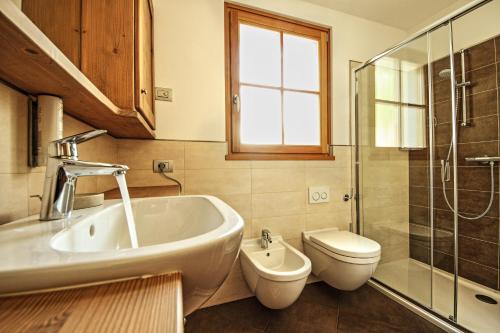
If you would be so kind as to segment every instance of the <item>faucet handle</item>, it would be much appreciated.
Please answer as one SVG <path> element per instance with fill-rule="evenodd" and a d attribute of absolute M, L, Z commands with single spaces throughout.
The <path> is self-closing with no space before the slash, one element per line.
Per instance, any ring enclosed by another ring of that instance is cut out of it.
<path fill-rule="evenodd" d="M 77 144 L 87 141 L 99 136 L 106 134 L 108 130 L 94 130 L 70 136 L 57 140 L 51 142 L 49 146 L 49 155 L 53 157 L 63 157 L 75 160 L 78 160 Z"/>
<path fill-rule="evenodd" d="M 91 130 L 93 131 L 89 131 L 70 136 L 57 140 L 53 141 L 56 143 L 62 144 L 69 143 L 73 143 L 78 144 L 92 139 L 99 136 L 103 135 L 107 133 L 107 130 Z"/>
<path fill-rule="evenodd" d="M 262 229 L 261 233 L 261 237 L 264 238 L 265 238 L 271 243 L 272 243 L 271 232 L 267 229 Z"/>

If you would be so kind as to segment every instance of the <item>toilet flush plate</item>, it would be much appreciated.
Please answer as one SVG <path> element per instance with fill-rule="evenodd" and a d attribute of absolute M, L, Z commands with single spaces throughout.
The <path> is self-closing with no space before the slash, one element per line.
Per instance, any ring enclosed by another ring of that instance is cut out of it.
<path fill-rule="evenodd" d="M 314 187 L 309 187 L 309 203 L 312 204 L 325 203 L 330 201 L 330 187 L 328 186 L 312 186 Z"/>

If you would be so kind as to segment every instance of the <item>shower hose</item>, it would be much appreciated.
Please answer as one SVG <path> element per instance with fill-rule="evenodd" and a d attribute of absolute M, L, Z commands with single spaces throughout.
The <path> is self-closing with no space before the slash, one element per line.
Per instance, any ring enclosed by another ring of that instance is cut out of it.
<path fill-rule="evenodd" d="M 441 174 L 442 190 L 445 201 L 447 205 L 453 213 L 455 213 L 460 217 L 467 220 L 476 220 L 481 218 L 485 216 L 491 208 L 494 198 L 494 161 L 489 162 L 490 168 L 490 182 L 491 180 L 490 198 L 489 203 L 486 209 L 480 214 L 476 216 L 465 216 L 454 210 L 452 206 L 451 206 L 447 197 L 445 184 L 446 180 L 446 176 L 447 170 L 449 171 L 449 162 L 452 148 L 453 138 L 450 144 L 446 161 L 442 161 L 442 170 Z M 457 114 L 458 109 L 459 91 L 457 88 L 456 93 L 456 103 L 455 114 Z"/>

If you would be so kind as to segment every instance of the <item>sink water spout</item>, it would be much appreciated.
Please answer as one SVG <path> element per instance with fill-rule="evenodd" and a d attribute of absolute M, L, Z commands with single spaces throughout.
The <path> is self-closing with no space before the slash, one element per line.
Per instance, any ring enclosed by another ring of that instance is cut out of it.
<path fill-rule="evenodd" d="M 132 209 L 129 195 L 125 177 L 125 173 L 116 173 L 115 177 L 119 186 L 120 191 L 123 202 L 129 233 L 132 248 L 138 248 L 138 241 L 135 222 Z"/>

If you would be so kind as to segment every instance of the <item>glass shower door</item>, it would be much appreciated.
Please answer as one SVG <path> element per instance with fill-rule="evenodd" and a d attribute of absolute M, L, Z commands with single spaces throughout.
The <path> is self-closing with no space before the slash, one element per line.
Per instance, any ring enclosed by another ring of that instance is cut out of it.
<path fill-rule="evenodd" d="M 357 145 L 359 210 L 358 219 L 361 234 L 380 243 L 382 247 L 382 258 L 374 275 L 374 279 L 425 306 L 432 307 L 432 205 L 432 179 L 429 147 L 433 147 L 429 129 L 429 120 L 428 71 L 429 45 L 428 36 L 422 36 L 356 72 L 357 98 Z"/>
<path fill-rule="evenodd" d="M 482 164 L 470 158 L 500 157 L 500 19 L 500 0 L 479 3 L 446 22 L 376 58 L 356 71 L 356 154 L 357 226 L 361 234 L 382 244 L 382 258 L 373 277 L 375 281 L 470 330 L 480 332 L 498 331 L 500 324 L 500 244 L 499 172 L 498 162 Z"/>

